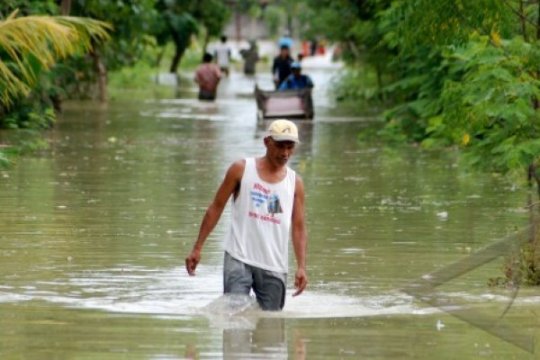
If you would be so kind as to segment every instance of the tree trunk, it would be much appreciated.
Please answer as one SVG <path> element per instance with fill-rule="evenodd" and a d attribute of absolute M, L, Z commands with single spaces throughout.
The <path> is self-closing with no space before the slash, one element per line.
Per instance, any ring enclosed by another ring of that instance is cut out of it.
<path fill-rule="evenodd" d="M 524 0 L 520 0 L 519 3 L 519 15 L 521 27 L 522 35 L 525 41 L 528 42 L 528 38 L 526 28 L 526 15 L 524 9 Z"/>
<path fill-rule="evenodd" d="M 361 56 L 360 52 L 354 41 L 347 41 L 346 44 L 351 52 L 355 58 L 356 62 L 357 61 L 361 58 Z"/>
<path fill-rule="evenodd" d="M 105 65 L 102 61 L 100 56 L 95 50 L 91 50 L 90 54 L 94 62 L 94 66 L 98 77 L 98 82 L 99 98 L 100 102 L 105 103 L 107 100 L 107 70 Z"/>
<path fill-rule="evenodd" d="M 528 170 L 528 174 L 527 179 L 528 177 L 528 183 L 529 187 L 533 187 L 533 181 L 534 181 L 537 187 L 537 192 L 539 196 L 539 200 L 540 198 L 540 175 L 537 170 L 537 164 L 533 163 L 529 165 Z"/>
<path fill-rule="evenodd" d="M 379 100 L 384 101 L 385 101 L 385 97 L 383 92 L 382 90 L 383 88 L 382 71 L 380 62 L 376 62 L 375 68 L 376 72 L 377 84 L 377 89 Z"/>
<path fill-rule="evenodd" d="M 538 0 L 538 10 L 537 23 L 536 36 L 537 40 L 540 40 L 540 0 Z"/>
<path fill-rule="evenodd" d="M 62 0 L 61 5 L 61 14 L 64 16 L 66 16 L 70 14 L 72 1 L 70 0 Z"/>
<path fill-rule="evenodd" d="M 203 46 L 203 54 L 207 52 L 207 49 L 209 41 L 209 34 L 207 29 L 204 39 Z"/>
<path fill-rule="evenodd" d="M 170 69 L 170 73 L 177 73 L 177 71 L 185 50 L 185 48 L 181 48 L 177 46 L 176 47 L 175 54 L 172 61 Z"/>
<path fill-rule="evenodd" d="M 528 172 L 528 183 L 530 188 L 532 185 L 533 178 L 536 182 L 538 195 L 540 200 L 540 176 L 537 171 L 537 165 L 534 161 L 533 163 L 529 165 Z M 537 0 L 538 6 L 538 16 L 537 20 L 536 39 L 540 41 L 540 0 Z M 540 107 L 540 99 L 535 97 L 533 100 L 533 108 L 537 110 L 537 112 Z M 537 71 L 534 73 L 537 79 L 540 77 L 539 71 Z M 520 1 L 521 7 L 523 4 L 523 0 Z"/>
<path fill-rule="evenodd" d="M 49 97 L 51 101 L 56 112 L 58 112 L 58 113 L 62 111 L 62 97 L 58 94 L 54 94 L 56 95 L 49 95 Z M 72 1 L 70 0 L 61 0 L 60 9 L 61 15 L 64 16 L 69 16 L 70 14 Z M 61 86 L 61 79 L 57 78 L 53 80 L 55 82 L 56 86 Z"/>
<path fill-rule="evenodd" d="M 156 57 L 156 63 L 155 63 L 157 68 L 159 68 L 161 64 L 162 59 L 165 52 L 166 48 L 164 45 L 159 51 Z"/>

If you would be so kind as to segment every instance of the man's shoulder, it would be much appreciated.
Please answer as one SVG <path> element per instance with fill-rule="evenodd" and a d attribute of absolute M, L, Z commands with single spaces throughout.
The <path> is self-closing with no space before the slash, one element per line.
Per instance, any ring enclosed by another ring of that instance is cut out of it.
<path fill-rule="evenodd" d="M 295 192 L 299 192 L 298 191 L 303 193 L 304 191 L 304 183 L 300 175 L 299 174 L 295 172 Z"/>
<path fill-rule="evenodd" d="M 231 168 L 232 167 L 244 168 L 248 159 L 247 158 L 243 158 L 235 161 L 231 164 Z"/>
<path fill-rule="evenodd" d="M 243 175 L 246 165 L 246 159 L 241 159 L 236 161 L 231 164 L 228 170 L 228 174 L 230 174 L 233 178 L 237 179 L 241 179 Z"/>

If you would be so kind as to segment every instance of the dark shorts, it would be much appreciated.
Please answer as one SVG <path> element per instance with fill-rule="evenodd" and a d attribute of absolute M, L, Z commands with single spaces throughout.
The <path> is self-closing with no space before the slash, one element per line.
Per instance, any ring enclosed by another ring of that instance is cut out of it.
<path fill-rule="evenodd" d="M 253 289 L 258 303 L 263 310 L 277 311 L 282 309 L 284 305 L 286 288 L 286 274 L 279 273 L 266 270 L 246 264 L 234 258 L 225 251 L 224 264 L 224 293 L 243 294 L 249 295 L 251 289 Z"/>
<path fill-rule="evenodd" d="M 216 93 L 200 89 L 199 91 L 199 95 L 198 96 L 199 100 L 204 100 L 211 101 L 215 100 L 216 96 Z"/>

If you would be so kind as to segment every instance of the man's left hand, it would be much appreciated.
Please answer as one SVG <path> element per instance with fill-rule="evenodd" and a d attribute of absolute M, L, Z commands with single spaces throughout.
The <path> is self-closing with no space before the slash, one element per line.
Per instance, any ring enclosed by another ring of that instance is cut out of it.
<path fill-rule="evenodd" d="M 296 291 L 293 295 L 293 297 L 299 295 L 303 292 L 306 287 L 308 282 L 307 275 L 305 269 L 302 268 L 298 268 L 295 275 L 295 285 Z"/>

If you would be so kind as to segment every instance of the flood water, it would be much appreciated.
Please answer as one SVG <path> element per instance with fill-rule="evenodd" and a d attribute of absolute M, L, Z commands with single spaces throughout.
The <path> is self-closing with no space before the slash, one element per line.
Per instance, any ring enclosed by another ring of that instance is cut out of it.
<path fill-rule="evenodd" d="M 265 123 L 257 122 L 255 102 L 251 94 L 255 81 L 237 72 L 223 82 L 216 103 L 197 102 L 195 88 L 188 82 L 175 97 L 142 101 L 112 101 L 106 108 L 92 103 L 68 103 L 58 125 L 48 134 L 52 145 L 47 152 L 20 159 L 15 166 L 0 173 L 0 358 L 5 359 L 221 359 L 285 358 L 296 359 L 535 359 L 533 346 L 540 333 L 540 292 L 536 289 L 520 289 L 511 308 L 501 317 L 515 291 L 487 286 L 489 278 L 501 276 L 506 253 L 459 276 L 452 276 L 434 292 L 462 317 L 444 310 L 402 289 L 496 242 L 527 224 L 526 189 L 490 174 L 468 173 L 458 167 L 455 153 L 427 152 L 411 147 L 390 147 L 358 140 L 358 134 L 373 124 L 373 118 L 349 115 L 333 103 L 330 85 L 336 69 L 309 69 L 315 83 L 316 120 L 298 122 L 302 143 L 290 164 L 305 181 L 309 240 L 308 263 L 309 287 L 303 295 L 292 298 L 289 291 L 283 312 L 267 314 L 251 307 L 230 311 L 221 295 L 222 239 L 229 222 L 228 209 L 206 244 L 196 277 L 188 277 L 182 265 L 196 238 L 202 216 L 230 163 L 239 158 L 262 155 Z M 263 73 L 256 78 L 262 88 L 270 88 L 270 77 Z M 289 275 L 289 290 L 294 282 Z"/>

